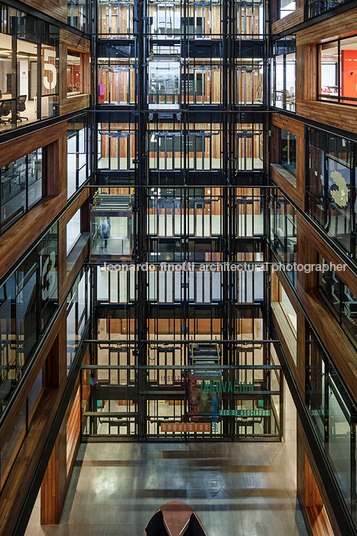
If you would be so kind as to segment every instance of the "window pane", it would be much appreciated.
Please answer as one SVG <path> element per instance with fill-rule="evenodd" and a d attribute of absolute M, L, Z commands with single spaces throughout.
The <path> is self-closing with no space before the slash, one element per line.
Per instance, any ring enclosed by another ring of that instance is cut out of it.
<path fill-rule="evenodd" d="M 33 152 L 28 155 L 28 208 L 29 208 L 39 201 L 42 197 L 42 149 L 37 149 L 39 150 Z"/>
<path fill-rule="evenodd" d="M 80 237 L 81 232 L 80 227 L 80 209 L 79 209 L 67 224 L 67 256 L 73 248 Z"/>
<path fill-rule="evenodd" d="M 352 104 L 357 105 L 357 37 L 350 38 L 341 40 L 340 76 L 341 82 L 341 103 Z M 344 97 L 348 97 L 348 99 L 342 98 Z"/>
<path fill-rule="evenodd" d="M 82 55 L 81 53 L 70 50 L 67 56 L 67 92 L 69 96 L 77 95 L 83 93 L 83 83 L 82 60 Z"/>
<path fill-rule="evenodd" d="M 284 130 L 281 130 L 281 163 L 288 171 L 294 175 L 296 175 L 296 136 Z"/>
<path fill-rule="evenodd" d="M 16 113 L 15 109 L 16 105 L 15 93 L 16 71 L 12 69 L 13 64 L 12 57 L 12 36 L 1 33 L 0 36 L 1 74 L 0 79 L 0 131 L 7 130 L 16 127 Z"/>
<path fill-rule="evenodd" d="M 326 99 L 338 99 L 338 47 L 336 42 L 324 44 L 320 48 L 321 61 L 320 72 L 320 90 L 321 98 Z"/>
<path fill-rule="evenodd" d="M 18 218 L 26 212 L 26 157 L 23 157 L 1 169 L 1 228 L 2 232 L 15 222 Z"/>

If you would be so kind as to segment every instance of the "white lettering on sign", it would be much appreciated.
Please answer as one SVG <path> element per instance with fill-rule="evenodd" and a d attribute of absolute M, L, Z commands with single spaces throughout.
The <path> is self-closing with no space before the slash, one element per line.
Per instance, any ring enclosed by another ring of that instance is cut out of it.
<path fill-rule="evenodd" d="M 44 76 L 43 81 L 45 89 L 50 90 L 54 90 L 56 86 L 57 82 L 57 74 L 56 69 L 54 64 L 50 62 L 51 58 L 56 58 L 56 52 L 57 51 L 45 48 L 44 51 L 44 72 L 48 72 Z M 49 74 L 52 73 L 51 81 Z"/>

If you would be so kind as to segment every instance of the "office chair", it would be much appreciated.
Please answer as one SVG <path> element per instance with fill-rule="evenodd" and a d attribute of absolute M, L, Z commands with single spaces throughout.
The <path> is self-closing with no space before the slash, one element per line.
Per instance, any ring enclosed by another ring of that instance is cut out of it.
<path fill-rule="evenodd" d="M 11 112 L 11 101 L 9 101 L 3 100 L 0 104 L 0 124 L 5 124 L 10 121 L 10 119 L 4 120 L 1 118 L 8 116 Z"/>
<path fill-rule="evenodd" d="M 22 112 L 26 110 L 26 103 L 27 95 L 22 95 L 17 98 L 17 120 L 21 122 L 24 120 L 28 120 L 28 117 L 21 117 L 19 116 L 19 112 Z"/>

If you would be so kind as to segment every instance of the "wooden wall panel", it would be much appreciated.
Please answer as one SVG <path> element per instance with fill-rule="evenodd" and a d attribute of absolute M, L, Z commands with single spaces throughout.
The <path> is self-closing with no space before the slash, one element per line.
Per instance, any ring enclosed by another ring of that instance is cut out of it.
<path fill-rule="evenodd" d="M 308 27 L 296 33 L 296 37 L 297 45 L 319 43 L 323 41 L 331 40 L 356 34 L 357 20 L 357 8 L 353 8 L 343 13 L 326 19 L 316 24 L 312 27 Z"/>
<path fill-rule="evenodd" d="M 316 45 L 299 45 L 297 39 L 296 54 L 296 96 L 297 102 L 313 100 L 316 101 L 317 97 L 317 82 L 318 66 Z"/>
<path fill-rule="evenodd" d="M 59 62 L 59 75 L 60 79 L 59 92 L 59 105 L 60 115 L 64 115 L 90 107 L 90 66 L 89 62 L 90 42 L 88 39 L 63 29 L 60 29 Z M 83 69 L 83 94 L 68 97 L 67 92 L 67 55 L 68 47 L 76 51 L 84 53 L 83 61 L 81 62 Z"/>
<path fill-rule="evenodd" d="M 348 130 L 352 132 L 357 132 L 357 107 L 320 101 L 297 101 L 296 108 L 297 114 L 319 122 Z"/>
<path fill-rule="evenodd" d="M 304 124 L 289 117 L 278 113 L 273 113 L 271 117 L 272 117 L 272 125 L 273 125 L 279 128 L 287 131 L 299 137 L 304 138 Z"/>
<path fill-rule="evenodd" d="M 270 145 L 271 147 L 271 161 L 278 164 L 280 160 L 280 129 L 288 131 L 296 136 L 296 178 L 281 166 L 271 165 L 271 174 L 272 178 L 295 203 L 304 211 L 305 205 L 305 143 L 304 124 L 300 122 L 274 112 L 272 115 L 272 136 Z"/>
<path fill-rule="evenodd" d="M 297 215 L 297 221 L 299 232 L 306 236 L 306 242 L 310 243 L 322 256 L 330 262 L 337 265 L 340 264 L 344 264 L 344 262 L 326 243 L 306 221 L 306 220 L 299 215 Z M 346 264 L 345 266 L 345 270 L 338 272 L 339 277 L 348 287 L 355 296 L 357 296 L 357 283 L 355 275 Z M 315 256 L 315 262 L 317 262 L 317 256 Z"/>
<path fill-rule="evenodd" d="M 273 164 L 271 166 L 271 178 L 284 192 L 290 198 L 304 211 L 304 204 L 305 198 L 292 183 L 284 175 L 289 173 L 281 166 L 277 166 Z"/>
<path fill-rule="evenodd" d="M 56 125 L 41 129 L 17 139 L 1 144 L 0 159 L 0 168 L 41 147 L 47 147 L 46 154 L 46 164 L 47 196 L 37 204 L 11 227 L 0 238 L 0 276 L 4 275 L 37 237 L 56 216 L 66 203 L 67 177 L 67 122 L 65 121 Z"/>
<path fill-rule="evenodd" d="M 67 122 L 63 121 L 55 125 L 36 130 L 35 132 L 25 135 L 10 141 L 6 142 L 0 144 L 0 168 L 22 157 L 39 148 L 54 142 L 62 137 L 67 135 Z"/>
<path fill-rule="evenodd" d="M 64 23 L 67 23 L 67 0 L 61 0 L 58 1 L 54 0 L 45 0 L 47 1 L 39 0 L 26 0 L 25 3 L 29 6 L 40 11 L 41 12 L 46 14 Z"/>
<path fill-rule="evenodd" d="M 352 344 L 342 330 L 333 316 L 327 308 L 325 303 L 317 292 L 309 295 L 304 293 L 298 281 L 297 286 L 297 290 L 303 306 L 313 325 L 322 340 L 326 349 L 339 371 L 351 393 L 357 393 L 357 374 L 356 351 Z"/>
<path fill-rule="evenodd" d="M 29 392 L 36 377 L 46 358 L 58 360 L 56 364 L 51 363 L 45 375 L 49 382 L 59 387 L 50 386 L 45 388 L 35 416 L 28 434 L 26 437 L 0 497 L 0 535 L 5 536 L 12 534 L 35 470 L 40 459 L 55 415 L 62 396 L 68 374 L 63 375 L 63 366 L 66 370 L 66 308 L 63 307 L 61 314 L 39 358 L 30 372 L 30 376 L 14 405 L 18 405 L 19 398 L 24 404 L 23 393 Z M 52 481 L 57 478 L 56 459 L 58 459 L 58 453 L 56 450 L 48 468 L 51 475 L 51 487 L 48 491 L 48 498 L 52 501 L 53 495 Z M 9 426 L 10 415 L 0 433 L 2 437 L 4 433 L 4 428 Z M 52 340 L 52 344 L 49 348 L 49 340 Z M 30 385 L 30 377 L 34 378 Z M 35 369 L 37 373 L 34 377 Z M 7 431 L 11 434 L 11 429 Z M 54 340 L 51 338 L 55 335 Z"/>
<path fill-rule="evenodd" d="M 90 95 L 78 95 L 66 98 L 60 102 L 60 115 L 64 115 L 85 109 L 90 106 Z"/>
<path fill-rule="evenodd" d="M 71 48 L 78 50 L 76 51 L 90 52 L 90 40 L 84 37 L 74 33 L 70 31 L 65 30 L 61 28 L 60 31 L 60 42 Z"/>
<path fill-rule="evenodd" d="M 40 503 L 41 521 L 41 525 L 54 524 L 58 524 L 60 520 L 59 490 L 60 476 L 60 437 L 58 436 L 48 464 L 41 487 L 41 499 Z"/>
<path fill-rule="evenodd" d="M 275 22 L 271 24 L 271 34 L 278 34 L 303 22 L 304 20 L 304 11 L 303 7 L 298 7 L 294 12 Z"/>
<path fill-rule="evenodd" d="M 56 217 L 58 213 L 66 204 L 66 194 L 63 193 L 56 197 L 49 197 L 42 200 L 9 229 L 5 234 L 0 237 L 0 256 L 1 260 L 0 267 L 0 276 L 3 276 L 13 265 L 27 249 L 31 243 L 41 234 L 50 222 Z"/>
<path fill-rule="evenodd" d="M 61 326 L 65 320 L 66 316 L 65 308 L 61 313 L 50 334 L 46 341 L 42 350 L 36 361 L 30 371 L 26 382 L 20 391 L 10 410 L 8 417 L 0 430 L 0 444 L 4 444 L 11 433 L 16 422 L 18 415 L 22 408 L 40 371 L 44 364 L 46 358 L 54 344 L 58 335 Z"/>

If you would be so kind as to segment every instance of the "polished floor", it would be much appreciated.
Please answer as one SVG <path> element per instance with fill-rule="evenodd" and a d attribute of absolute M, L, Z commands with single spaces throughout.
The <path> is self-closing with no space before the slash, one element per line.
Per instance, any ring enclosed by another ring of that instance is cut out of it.
<path fill-rule="evenodd" d="M 151 443 L 87 444 L 81 446 L 59 526 L 39 527 L 39 498 L 36 504 L 25 536 L 142 536 L 145 526 L 157 508 L 169 500 L 179 500 L 188 503 L 198 514 L 209 536 L 308 536 L 296 496 L 296 475 L 295 412 L 289 397 L 285 402 L 288 418 L 286 424 L 286 441 L 282 443 Z"/>

